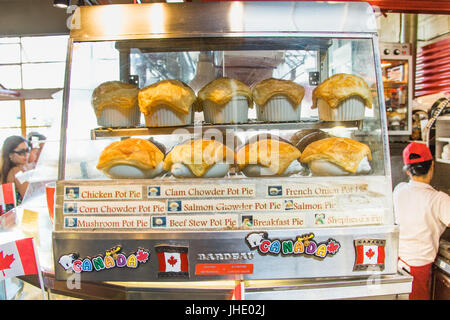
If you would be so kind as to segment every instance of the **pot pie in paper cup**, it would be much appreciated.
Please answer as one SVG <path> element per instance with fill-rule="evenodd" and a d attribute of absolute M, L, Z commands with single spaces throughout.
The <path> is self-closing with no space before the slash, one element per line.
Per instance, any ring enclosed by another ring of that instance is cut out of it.
<path fill-rule="evenodd" d="M 180 81 L 171 79 L 159 81 L 140 90 L 138 96 L 138 101 L 140 110 L 144 115 L 146 126 L 151 127 L 182 126 L 192 124 L 196 107 L 197 98 L 194 91 L 186 84 Z"/>
<path fill-rule="evenodd" d="M 305 94 L 305 90 L 304 87 L 292 81 L 288 80 L 270 78 L 257 83 L 252 90 L 252 95 L 256 105 L 257 119 L 261 121 L 273 122 L 292 121 L 301 120 L 301 102 Z"/>
<path fill-rule="evenodd" d="M 129 84 L 118 81 L 109 81 L 101 84 L 97 87 L 94 90 L 91 97 L 91 103 L 94 109 L 97 119 L 98 125 L 104 127 L 134 127 L 140 125 L 140 111 L 138 105 L 138 96 L 139 88 L 133 84 Z"/>
<path fill-rule="evenodd" d="M 144 139 L 134 138 L 129 138 L 121 141 L 114 142 L 105 148 L 101 153 L 98 161 L 97 168 L 107 176 L 114 179 L 141 178 L 153 178 L 163 173 L 164 149 L 157 144 Z"/>
<path fill-rule="evenodd" d="M 174 147 L 166 156 L 164 162 L 163 169 L 170 172 L 177 178 L 193 178 L 200 177 L 209 178 L 224 177 L 228 172 L 231 166 L 234 162 L 235 156 L 233 151 L 220 142 L 214 140 L 200 139 L 190 139 Z"/>
<path fill-rule="evenodd" d="M 253 107 L 252 93 L 250 88 L 245 84 L 238 80 L 224 77 L 216 79 L 207 84 L 198 93 L 198 97 L 204 116 L 206 122 L 214 124 L 237 123 L 244 123 L 248 122 L 248 109 Z"/>
<path fill-rule="evenodd" d="M 365 81 L 361 77 L 349 74 L 342 73 L 333 75 L 318 86 L 313 90 L 312 97 L 313 102 L 312 109 L 318 108 L 319 119 L 326 121 L 341 121 L 362 120 L 364 117 L 365 107 L 372 108 L 372 97 L 370 89 Z"/>
<path fill-rule="evenodd" d="M 269 176 L 288 176 L 293 174 L 302 172 L 304 169 L 298 160 L 302 153 L 294 146 L 287 141 L 279 137 L 268 134 L 262 134 L 253 137 L 242 147 L 238 151 L 236 155 L 236 162 L 240 171 L 242 171 L 245 175 L 250 177 Z"/>
<path fill-rule="evenodd" d="M 313 142 L 306 147 L 300 158 L 301 163 L 307 163 L 313 175 L 324 176 L 338 176 L 356 174 L 365 174 L 369 173 L 371 169 L 369 161 L 372 160 L 371 151 L 367 145 L 352 139 L 339 137 L 332 137 Z"/>
<path fill-rule="evenodd" d="M 290 142 L 300 150 L 300 152 L 303 152 L 306 147 L 311 143 L 315 141 L 331 137 L 329 134 L 319 129 L 303 129 L 296 132 L 291 136 L 290 141 Z"/>

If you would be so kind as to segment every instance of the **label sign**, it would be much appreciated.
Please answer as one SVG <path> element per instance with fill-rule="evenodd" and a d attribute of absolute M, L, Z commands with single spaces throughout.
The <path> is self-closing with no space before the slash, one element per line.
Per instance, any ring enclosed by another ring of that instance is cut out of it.
<path fill-rule="evenodd" d="M 67 217 L 67 215 L 64 219 L 64 228 L 67 229 L 149 229 L 151 224 L 150 223 L 150 216 L 85 216 Z"/>
<path fill-rule="evenodd" d="M 242 197 L 255 197 L 255 184 L 237 184 L 211 185 L 207 185 L 174 185 L 152 186 L 147 187 L 148 198 L 219 198 Z"/>
<path fill-rule="evenodd" d="M 233 228 L 238 226 L 239 222 L 238 215 L 229 215 L 225 216 L 211 215 L 197 215 L 193 216 L 152 216 L 152 228 L 182 229 L 220 229 Z"/>
<path fill-rule="evenodd" d="M 107 185 L 103 186 L 64 186 L 64 200 L 129 200 L 139 200 L 143 199 L 142 186 L 130 185 L 124 186 L 116 185 L 110 186 Z"/>
<path fill-rule="evenodd" d="M 65 201 L 63 211 L 65 215 L 70 214 L 97 214 L 101 215 L 116 214 L 126 214 L 160 213 L 167 211 L 165 202 L 151 201 L 116 201 L 112 202 L 98 201 L 87 201 L 83 202 Z"/>

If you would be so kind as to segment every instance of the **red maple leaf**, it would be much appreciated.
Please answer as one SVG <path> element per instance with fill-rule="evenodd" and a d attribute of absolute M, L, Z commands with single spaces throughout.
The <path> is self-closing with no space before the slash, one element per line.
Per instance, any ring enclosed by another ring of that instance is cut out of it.
<path fill-rule="evenodd" d="M 0 251 L 0 270 L 2 271 L 4 278 L 5 276 L 4 270 L 6 269 L 10 269 L 11 264 L 15 261 L 13 254 L 7 255 L 5 256 L 3 255 L 3 251 Z"/>
<path fill-rule="evenodd" d="M 136 256 L 138 261 L 142 263 L 143 263 L 147 262 L 149 254 L 149 253 L 141 249 L 139 249 Z"/>
<path fill-rule="evenodd" d="M 371 248 L 365 253 L 368 258 L 371 259 L 375 254 L 375 253 Z"/>
<path fill-rule="evenodd" d="M 168 262 L 172 267 L 176 264 L 178 260 L 176 259 L 172 256 L 171 256 L 169 260 L 168 258 Z"/>
<path fill-rule="evenodd" d="M 335 254 L 339 248 L 340 247 L 339 243 L 337 243 L 332 240 L 333 241 L 330 241 L 327 247 L 327 249 L 331 254 Z"/>

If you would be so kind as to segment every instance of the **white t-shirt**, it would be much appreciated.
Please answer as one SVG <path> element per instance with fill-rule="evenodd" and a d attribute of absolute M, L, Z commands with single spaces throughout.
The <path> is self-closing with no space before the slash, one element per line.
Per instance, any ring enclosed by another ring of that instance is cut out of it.
<path fill-rule="evenodd" d="M 425 183 L 417 182 L 412 180 L 407 183 L 401 183 L 396 186 L 393 194 L 395 218 L 400 230 L 399 243 L 399 257 L 411 266 L 422 266 L 431 263 L 435 260 L 439 246 L 439 239 L 442 234 L 450 223 L 450 197 L 445 193 L 436 191 L 433 187 Z"/>

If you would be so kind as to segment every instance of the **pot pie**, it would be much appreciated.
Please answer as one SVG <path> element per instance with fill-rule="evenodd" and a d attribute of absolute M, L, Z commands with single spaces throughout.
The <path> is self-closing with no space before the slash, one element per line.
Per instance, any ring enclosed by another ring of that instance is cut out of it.
<path fill-rule="evenodd" d="M 91 97 L 91 103 L 94 109 L 98 125 L 104 127 L 132 127 L 140 125 L 140 113 L 138 105 L 138 95 L 139 89 L 136 85 L 125 83 L 118 81 L 109 81 L 101 84 L 97 87 L 94 90 Z"/>
<path fill-rule="evenodd" d="M 253 107 L 253 102 L 251 89 L 241 81 L 225 77 L 213 80 L 201 89 L 198 93 L 198 97 L 204 116 L 206 122 L 214 124 L 235 123 L 244 123 L 248 122 L 248 109 Z"/>
<path fill-rule="evenodd" d="M 329 121 L 341 121 L 360 120 L 364 118 L 365 107 L 372 108 L 372 97 L 369 86 L 361 77 L 355 75 L 339 73 L 332 76 L 326 80 L 314 89 L 312 95 L 313 104 L 312 109 L 318 108 L 320 120 Z"/>
<path fill-rule="evenodd" d="M 372 160 L 371 152 L 368 146 L 362 143 L 352 139 L 339 137 L 332 137 L 313 142 L 306 147 L 300 158 L 301 163 L 307 163 L 313 175 L 327 176 L 357 174 L 366 174 L 371 170 L 369 160 Z"/>
<path fill-rule="evenodd" d="M 176 146 L 166 155 L 163 166 L 164 170 L 171 172 L 175 177 L 186 178 L 203 177 L 208 178 L 221 177 L 225 176 L 228 172 L 230 165 L 234 163 L 234 152 L 223 144 L 215 140 L 199 139 L 190 139 Z"/>
<path fill-rule="evenodd" d="M 251 138 L 243 147 L 239 149 L 236 155 L 236 162 L 239 169 L 247 176 L 253 177 L 262 176 L 285 176 L 297 173 L 302 172 L 303 168 L 298 161 L 301 154 L 299 150 L 287 141 L 279 137 L 268 134 L 262 134 Z"/>
<path fill-rule="evenodd" d="M 296 132 L 291 136 L 290 141 L 290 142 L 300 150 L 300 152 L 303 152 L 306 147 L 311 143 L 315 141 L 331 137 L 329 134 L 321 130 L 317 129 L 303 129 Z"/>
<path fill-rule="evenodd" d="M 194 114 L 197 108 L 196 106 L 197 98 L 194 91 L 188 85 L 180 81 L 171 79 L 159 81 L 140 90 L 138 96 L 138 100 L 140 111 L 144 114 L 146 126 L 152 127 L 179 126 L 191 124 L 193 121 Z"/>
<path fill-rule="evenodd" d="M 274 122 L 300 120 L 301 116 L 301 110 L 300 105 L 305 93 L 304 87 L 292 81 L 288 80 L 269 78 L 258 83 L 253 87 L 252 94 L 256 105 L 257 119 L 263 121 Z"/>
<path fill-rule="evenodd" d="M 153 178 L 161 174 L 163 170 L 164 149 L 157 143 L 153 143 L 148 140 L 136 138 L 130 138 L 120 141 L 114 142 L 105 148 L 101 153 L 97 165 L 97 169 L 103 171 L 106 176 L 116 179 L 127 178 Z"/>

